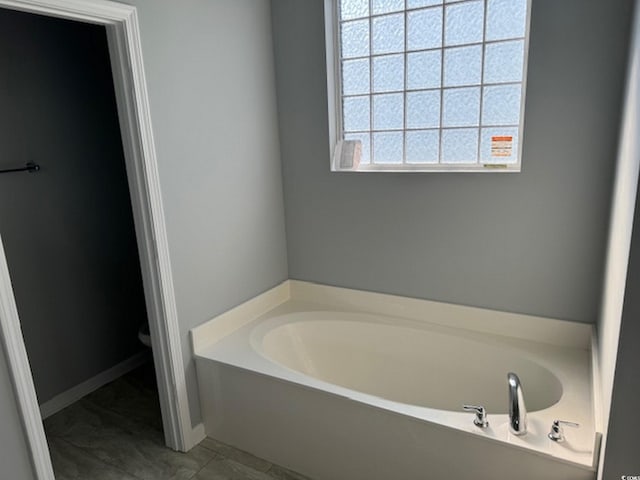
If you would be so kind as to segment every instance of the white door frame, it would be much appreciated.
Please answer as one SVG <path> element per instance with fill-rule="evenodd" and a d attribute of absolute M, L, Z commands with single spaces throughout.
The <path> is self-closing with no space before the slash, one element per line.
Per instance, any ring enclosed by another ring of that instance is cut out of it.
<path fill-rule="evenodd" d="M 106 26 L 129 184 L 156 370 L 166 443 L 170 447 L 184 452 L 196 443 L 191 426 L 179 329 L 158 171 L 142 56 L 136 7 L 105 0 L 0 0 L 0 7 Z M 6 351 L 7 360 L 34 465 L 37 480 L 54 480 L 48 448 L 21 328 L 2 242 L 0 237 L 0 335 Z"/>

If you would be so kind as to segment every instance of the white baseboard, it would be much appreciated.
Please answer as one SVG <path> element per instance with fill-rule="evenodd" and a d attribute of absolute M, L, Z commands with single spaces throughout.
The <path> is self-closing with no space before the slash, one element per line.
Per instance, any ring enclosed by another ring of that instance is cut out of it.
<path fill-rule="evenodd" d="M 131 371 L 144 363 L 148 357 L 148 352 L 143 351 L 112 367 L 58 395 L 40 405 L 40 411 L 43 420 L 60 411 L 101 387 L 113 381 Z"/>

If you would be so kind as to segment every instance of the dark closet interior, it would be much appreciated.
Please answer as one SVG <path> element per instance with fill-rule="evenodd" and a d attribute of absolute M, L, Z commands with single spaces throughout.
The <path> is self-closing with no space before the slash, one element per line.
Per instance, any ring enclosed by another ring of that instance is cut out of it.
<path fill-rule="evenodd" d="M 146 321 L 146 311 L 105 27 L 0 9 L 0 170 L 23 166 L 30 161 L 42 167 L 37 173 L 0 173 L 0 232 L 5 248 L 25 341 L 40 404 L 130 358 L 143 349 L 137 338 L 138 327 Z"/>

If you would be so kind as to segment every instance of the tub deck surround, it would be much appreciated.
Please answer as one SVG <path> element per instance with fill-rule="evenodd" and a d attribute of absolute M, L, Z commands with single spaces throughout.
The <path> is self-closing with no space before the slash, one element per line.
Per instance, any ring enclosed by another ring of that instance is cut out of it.
<path fill-rule="evenodd" d="M 483 478 L 506 473 L 500 469 L 513 461 L 546 478 L 593 478 L 600 437 L 594 429 L 591 395 L 590 326 L 512 314 L 296 282 L 287 282 L 191 331 L 207 434 L 317 478 L 362 478 L 354 464 L 386 457 L 395 447 L 382 440 L 372 445 L 361 436 L 394 437 L 407 429 L 405 451 L 419 448 L 403 462 L 409 479 L 425 460 L 433 471 L 446 471 L 445 454 L 432 452 L 470 442 L 474 452 L 460 452 L 459 465 L 467 465 L 458 478 Z M 340 418 L 338 410 L 355 408 L 358 404 L 362 409 L 352 422 L 343 419 L 333 427 L 348 426 L 349 432 L 337 435 L 345 444 L 334 452 L 353 450 L 352 454 L 336 463 L 336 471 L 327 471 L 308 454 L 292 454 L 297 441 L 311 449 L 334 442 L 335 438 L 300 440 L 297 428 L 320 428 L 310 416 L 323 417 L 328 425 Z M 529 412 L 529 433 L 521 438 L 510 434 L 508 429 L 506 372 L 512 370 L 520 375 Z M 484 430 L 473 425 L 473 414 L 461 412 L 462 403 L 486 404 L 490 426 Z M 565 429 L 566 443 L 554 443 L 546 437 L 554 419 L 579 422 L 580 429 Z M 249 389 L 253 398 L 244 409 L 238 396 Z M 375 433 L 369 429 L 379 421 L 385 428 Z M 264 433 L 266 428 L 279 432 L 274 436 Z M 394 452 L 393 459 L 405 458 L 403 453 Z M 394 358 L 399 364 L 389 365 L 388 358 Z M 486 321 L 489 333 L 480 331 Z M 511 472 L 523 479 L 521 470 Z M 383 475 L 384 467 L 373 469 Z M 279 415 L 290 412 L 285 420 Z M 256 425 L 242 425 L 249 420 Z"/>
<path fill-rule="evenodd" d="M 539 342 L 551 345 L 590 349 L 593 327 L 587 324 L 522 314 L 505 312 L 406 297 L 350 289 L 294 280 L 288 280 L 267 291 L 191 330 L 191 339 L 194 352 L 213 343 L 285 302 L 292 300 L 321 305 L 327 309 L 350 312 L 367 312 L 381 315 L 415 320 L 432 325 L 439 325 Z"/>

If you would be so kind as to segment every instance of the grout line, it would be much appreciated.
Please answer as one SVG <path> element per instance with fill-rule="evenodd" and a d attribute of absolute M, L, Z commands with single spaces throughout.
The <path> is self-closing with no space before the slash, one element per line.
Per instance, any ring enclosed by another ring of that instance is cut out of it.
<path fill-rule="evenodd" d="M 406 92 L 412 93 L 431 92 L 442 90 L 453 90 L 466 89 L 478 87 L 491 87 L 514 86 L 522 86 L 522 81 L 509 81 L 507 82 L 474 83 L 458 85 L 447 86 L 443 88 L 436 87 L 407 89 Z M 387 90 L 385 91 L 377 92 L 370 94 L 366 93 L 362 93 L 343 95 L 343 98 L 349 99 L 354 98 L 362 98 L 370 96 L 375 96 L 395 94 L 400 94 L 406 91 L 404 90 Z"/>
<path fill-rule="evenodd" d="M 370 17 L 380 17 L 396 15 L 402 12 L 400 10 L 391 11 L 382 13 L 372 14 L 368 17 L 357 17 L 349 18 L 344 20 L 340 20 L 340 23 L 344 23 L 354 21 L 363 20 Z M 440 4 L 416 7 L 407 9 L 408 12 L 412 12 L 426 10 L 431 10 L 435 9 L 440 8 Z M 479 0 L 447 0 L 442 2 L 444 3 L 451 4 L 456 3 L 458 4 L 463 3 L 467 3 L 476 2 Z"/>
<path fill-rule="evenodd" d="M 441 30 L 440 66 L 441 70 L 440 75 L 440 100 L 439 132 L 438 155 L 438 164 L 444 164 L 443 157 L 443 145 L 444 127 L 443 123 L 444 119 L 444 82 L 445 60 L 445 40 L 446 18 L 446 10 L 447 6 L 446 2 L 443 2 L 442 7 L 442 20 L 441 24 L 442 32 Z"/>
<path fill-rule="evenodd" d="M 196 472 L 193 475 L 190 479 L 193 478 L 204 470 L 208 466 L 213 462 L 221 460 L 241 465 L 247 469 L 258 474 L 266 475 L 272 478 L 269 472 L 273 470 L 275 466 L 284 469 L 284 467 L 277 466 L 271 462 L 270 462 L 259 457 L 256 457 L 268 464 L 268 468 L 263 471 L 255 468 L 237 459 L 232 458 L 225 455 L 219 452 L 211 450 L 206 447 L 202 447 L 205 449 L 213 453 L 214 454 L 212 458 Z M 248 453 L 234 448 L 236 447 L 229 447 L 242 453 Z"/>
<path fill-rule="evenodd" d="M 483 41 L 481 55 L 481 71 L 479 107 L 478 130 L 477 161 L 475 162 L 482 165 L 482 134 L 483 120 L 484 100 L 485 82 L 484 84 L 485 76 L 486 44 L 486 38 L 488 18 L 488 0 L 484 0 L 483 5 L 483 34 L 482 39 Z"/>
<path fill-rule="evenodd" d="M 407 0 L 405 0 L 404 3 L 404 41 L 403 64 L 403 87 L 404 85 L 403 94 L 403 123 L 402 136 L 403 140 L 402 155 L 402 164 L 407 164 L 407 130 L 408 120 L 407 116 L 408 106 L 408 96 L 407 92 L 408 86 L 408 23 Z"/>
<path fill-rule="evenodd" d="M 216 452 L 214 452 L 210 450 L 205 447 L 202 447 L 209 451 L 213 453 L 213 455 L 200 469 L 193 473 L 193 474 L 188 480 L 192 479 L 200 473 L 209 465 L 214 461 L 218 461 L 219 457 L 225 458 L 223 456 Z"/>
<path fill-rule="evenodd" d="M 452 45 L 444 47 L 435 47 L 419 49 L 407 50 L 407 53 L 418 53 L 433 52 L 445 49 L 456 49 L 474 46 L 480 46 L 487 43 L 488 45 L 502 43 L 507 43 L 521 41 L 525 41 L 527 37 L 508 37 L 508 38 L 496 40 L 488 40 L 485 42 L 472 42 Z M 402 52 L 390 52 L 386 53 L 381 53 L 362 56 L 359 55 L 350 57 L 339 56 L 341 61 L 350 61 L 367 59 L 371 57 L 377 58 L 402 54 Z"/>
<path fill-rule="evenodd" d="M 369 110 L 369 166 L 374 164 L 374 107 L 373 101 L 374 101 L 373 95 L 374 91 L 374 75 L 373 66 L 374 62 L 373 55 L 373 19 L 371 15 L 373 11 L 373 0 L 369 0 L 369 16 L 368 20 L 369 34 Z"/>
<path fill-rule="evenodd" d="M 494 128 L 518 128 L 518 125 L 510 124 L 490 124 L 488 125 L 482 125 L 483 127 Z M 425 127 L 423 128 L 409 128 L 405 131 L 436 131 L 440 129 L 437 127 Z M 477 123 L 476 125 L 458 126 L 447 127 L 448 130 L 477 128 Z M 380 130 L 374 130 L 371 132 L 387 133 L 400 132 L 403 130 L 397 129 L 382 129 Z M 361 131 L 361 130 L 351 131 L 345 133 L 347 134 L 358 134 L 369 133 L 368 130 Z"/>

